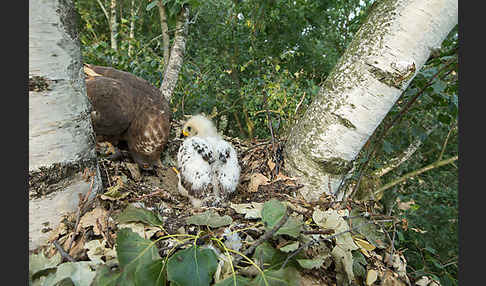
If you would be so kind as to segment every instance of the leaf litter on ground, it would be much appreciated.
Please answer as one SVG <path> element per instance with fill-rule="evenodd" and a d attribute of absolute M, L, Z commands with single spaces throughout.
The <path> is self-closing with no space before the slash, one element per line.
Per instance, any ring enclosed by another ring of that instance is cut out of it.
<path fill-rule="evenodd" d="M 365 222 L 370 218 L 356 217 L 356 213 L 367 210 L 365 205 L 356 202 L 351 212 L 331 209 L 324 198 L 319 205 L 306 203 L 290 193 L 297 185 L 295 180 L 282 174 L 272 175 L 273 164 L 268 164 L 267 147 L 263 145 L 246 154 L 242 166 L 242 183 L 226 209 L 207 209 L 203 212 L 195 213 L 188 205 L 188 201 L 177 193 L 177 186 L 168 184 L 150 186 L 147 182 L 161 182 L 144 173 L 136 182 L 129 181 L 134 175 L 124 162 L 103 161 L 109 166 L 105 171 L 111 183 L 106 192 L 97 198 L 97 206 L 81 216 L 79 232 L 73 245 L 79 249 L 75 264 L 61 263 L 54 257 L 39 256 L 35 258 L 42 266 L 29 265 L 29 271 L 35 271 L 33 285 L 53 281 L 62 283 L 76 280 L 76 273 L 87 273 L 86 278 L 92 280 L 94 285 L 154 285 L 160 282 L 180 283 L 185 279 L 182 274 L 199 270 L 198 283 L 189 285 L 273 285 L 300 285 L 298 281 L 311 280 L 319 281 L 323 285 L 336 283 L 345 285 L 352 279 L 360 285 L 365 285 L 374 279 L 390 279 L 387 271 L 397 271 L 403 273 L 403 265 L 387 265 L 383 262 L 386 252 L 386 238 L 383 232 L 373 224 L 366 224 L 350 232 L 326 239 L 328 230 L 333 230 L 330 236 Z M 246 254 L 254 266 L 245 258 L 238 267 L 231 263 L 281 220 L 286 210 L 291 212 L 285 224 L 251 253 Z M 57 232 L 55 237 L 63 242 L 71 230 L 67 221 Z M 172 174 L 168 171 L 163 179 L 170 182 Z M 105 239 L 106 235 L 117 242 L 111 244 Z M 247 149 L 241 141 L 234 144 Z M 176 153 L 178 141 L 171 148 Z M 214 245 L 213 249 L 204 247 L 209 243 Z M 50 256 L 58 253 L 49 248 Z M 200 263 L 207 263 L 206 267 L 202 269 Z M 133 201 L 144 207 L 135 207 Z M 375 268 L 367 269 L 371 264 Z M 54 274 L 64 265 L 59 273 Z M 160 191 L 161 186 L 167 189 Z"/>

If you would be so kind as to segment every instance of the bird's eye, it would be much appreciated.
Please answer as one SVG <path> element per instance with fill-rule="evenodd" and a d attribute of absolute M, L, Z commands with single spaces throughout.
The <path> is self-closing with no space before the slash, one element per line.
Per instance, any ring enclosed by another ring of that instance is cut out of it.
<path fill-rule="evenodd" d="M 189 126 L 187 127 L 187 131 L 189 131 L 190 132 L 192 128 Z"/>

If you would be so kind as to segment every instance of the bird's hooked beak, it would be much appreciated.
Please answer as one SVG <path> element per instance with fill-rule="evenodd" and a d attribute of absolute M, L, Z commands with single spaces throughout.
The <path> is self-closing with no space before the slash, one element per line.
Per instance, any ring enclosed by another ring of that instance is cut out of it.
<path fill-rule="evenodd" d="M 180 139 L 181 138 L 189 136 L 189 133 L 184 130 L 183 129 L 180 135 Z"/>

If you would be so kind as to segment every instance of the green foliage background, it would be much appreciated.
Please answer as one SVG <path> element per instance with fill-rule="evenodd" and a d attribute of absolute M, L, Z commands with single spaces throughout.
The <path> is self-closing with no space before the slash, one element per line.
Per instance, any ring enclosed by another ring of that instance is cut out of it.
<path fill-rule="evenodd" d="M 219 128 L 226 135 L 244 138 L 269 138 L 269 120 L 278 135 L 283 133 L 305 109 L 319 91 L 319 87 L 344 51 L 355 33 L 366 18 L 372 5 L 373 0 L 317 0 L 247 1 L 233 0 L 210 0 L 206 1 L 190 1 L 192 10 L 184 60 L 178 83 L 171 102 L 176 120 L 186 114 L 205 113 L 214 115 Z M 379 180 L 386 183 L 433 162 L 440 156 L 448 133 L 453 127 L 443 153 L 443 159 L 457 155 L 458 145 L 457 119 L 458 115 L 458 28 L 452 31 L 439 50 L 433 51 L 432 56 L 388 115 L 358 157 L 358 163 L 370 160 L 368 171 L 379 169 L 390 159 L 397 156 L 419 137 L 424 143 L 411 159 Z M 391 213 L 408 219 L 409 230 L 396 230 L 395 248 L 404 251 L 409 267 L 408 271 L 415 277 L 425 274 L 436 276 L 445 285 L 457 285 L 458 240 L 457 236 L 458 216 L 458 179 L 457 162 L 424 173 L 386 191 L 381 201 Z M 148 0 L 135 1 L 140 7 L 135 20 L 135 39 L 129 39 L 131 0 L 118 0 L 118 51 L 110 49 L 110 30 L 108 22 L 97 1 L 78 0 L 76 4 L 81 17 L 80 37 L 84 62 L 112 67 L 134 73 L 159 87 L 162 81 L 163 63 L 162 39 L 158 10 Z M 426 89 L 382 140 L 377 140 L 383 129 L 422 88 Z M 173 37 L 174 16 L 183 1 L 163 1 L 170 8 L 169 29 Z M 397 208 L 397 196 L 402 202 L 414 200 L 412 207 L 404 211 Z M 133 44 L 134 53 L 128 54 L 128 43 Z M 428 136 L 424 133 L 433 126 L 435 130 Z M 374 156 L 369 157 L 375 145 L 378 151 Z M 411 228 L 427 231 L 422 233 L 411 230 Z M 108 11 L 110 3 L 102 1 Z"/>

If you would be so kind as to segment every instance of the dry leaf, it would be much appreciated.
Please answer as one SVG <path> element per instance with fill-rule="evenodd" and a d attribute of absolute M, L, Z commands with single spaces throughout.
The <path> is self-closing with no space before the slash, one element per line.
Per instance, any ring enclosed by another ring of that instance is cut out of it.
<path fill-rule="evenodd" d="M 99 240 L 93 240 L 86 243 L 85 242 L 84 249 L 88 249 L 87 254 L 87 255 L 90 260 L 96 264 L 104 264 L 106 260 L 107 262 L 115 258 L 116 258 L 117 255 L 115 250 L 110 248 L 107 248 L 106 245 L 107 244 L 106 240 L 101 241 Z M 105 260 L 102 259 L 102 257 L 105 257 Z"/>
<path fill-rule="evenodd" d="M 113 201 L 125 198 L 129 195 L 129 192 L 125 192 L 121 193 L 120 190 L 124 185 L 125 184 L 123 178 L 120 176 L 115 176 L 116 180 L 116 184 L 114 186 L 108 187 L 106 192 L 102 195 L 99 197 L 104 200 L 109 200 Z"/>
<path fill-rule="evenodd" d="M 129 171 L 133 179 L 133 180 L 137 182 L 141 180 L 142 176 L 141 175 L 140 170 L 138 166 L 138 164 L 134 163 L 125 162 L 125 166 Z"/>
<path fill-rule="evenodd" d="M 359 249 L 362 254 L 369 258 L 370 256 L 369 250 L 370 251 L 371 251 L 375 249 L 376 247 L 364 240 L 353 236 L 354 242 L 361 248 Z"/>
<path fill-rule="evenodd" d="M 363 248 L 368 251 L 371 251 L 375 249 L 376 247 L 365 240 L 355 237 L 353 238 L 355 242 L 359 247 Z"/>
<path fill-rule="evenodd" d="M 118 226 L 119 229 L 125 228 L 129 228 L 134 232 L 141 236 L 142 238 L 149 239 L 151 238 L 153 234 L 154 234 L 161 229 L 160 228 L 151 226 L 148 226 L 141 223 L 136 222 L 132 223 L 120 224 Z"/>
<path fill-rule="evenodd" d="M 268 184 L 268 180 L 269 181 L 267 177 L 260 173 L 253 173 L 250 178 L 250 182 L 248 188 L 249 192 L 257 192 L 260 185 L 263 185 Z"/>
<path fill-rule="evenodd" d="M 97 73 L 93 70 L 87 66 L 86 65 L 82 68 L 84 69 L 84 73 L 89 76 L 92 77 L 101 76 L 103 76 Z"/>
<path fill-rule="evenodd" d="M 317 278 L 311 275 L 307 274 L 303 274 L 301 278 L 300 285 L 303 286 L 328 286 L 328 284 L 322 284 L 322 282 Z"/>
<path fill-rule="evenodd" d="M 316 208 L 312 216 L 315 223 L 319 226 L 324 229 L 333 229 L 335 234 L 347 231 L 349 230 L 349 226 L 342 216 L 347 216 L 348 214 L 347 210 L 345 211 L 338 211 L 330 209 L 324 212 Z M 348 232 L 340 235 L 336 237 L 336 245 L 340 245 L 344 249 L 349 250 L 349 251 L 358 249 L 358 246 L 354 242 L 351 234 Z"/>
<path fill-rule="evenodd" d="M 333 257 L 336 264 L 336 272 L 345 273 L 349 282 L 354 280 L 353 265 L 353 259 L 351 250 L 343 249 L 341 246 L 337 245 L 333 248 L 331 254 Z"/>
<path fill-rule="evenodd" d="M 58 239 L 58 238 L 67 234 L 67 229 L 68 231 L 66 224 L 65 224 L 62 222 L 60 222 L 58 226 L 55 230 L 51 232 L 51 234 L 49 238 L 49 241 L 53 241 Z"/>
<path fill-rule="evenodd" d="M 423 234 L 427 232 L 426 230 L 422 230 L 418 228 L 416 228 L 410 227 L 409 229 L 416 232 Z"/>
<path fill-rule="evenodd" d="M 86 236 L 84 235 L 82 235 L 79 239 L 73 242 L 73 245 L 68 254 L 76 260 L 78 260 L 82 255 L 84 251 L 84 246 L 86 242 Z M 64 245 L 64 249 L 68 250 L 67 249 L 69 245 Z M 69 242 L 71 240 L 66 240 L 66 242 Z"/>
<path fill-rule="evenodd" d="M 406 210 L 410 209 L 411 205 L 415 204 L 414 200 L 411 200 L 407 202 L 401 202 L 399 197 L 398 199 L 397 197 L 397 207 L 402 210 Z"/>
<path fill-rule="evenodd" d="M 384 260 L 387 265 L 393 267 L 400 278 L 410 284 L 409 281 L 408 277 L 406 274 L 406 270 L 407 264 L 406 260 L 403 255 L 403 254 L 399 253 L 395 253 L 391 256 L 387 253 L 385 253 L 385 255 Z"/>
<path fill-rule="evenodd" d="M 105 155 L 115 154 L 116 152 L 115 148 L 114 147 L 111 143 L 107 142 L 98 142 L 96 143 L 98 148 L 99 152 Z"/>
<path fill-rule="evenodd" d="M 230 202 L 230 207 L 234 209 L 237 213 L 242 214 L 244 214 L 246 219 L 252 219 L 261 218 L 261 211 L 263 207 L 263 203 L 251 202 L 253 203 L 234 204 Z"/>
<path fill-rule="evenodd" d="M 416 286 L 426 286 L 428 285 L 430 280 L 429 278 L 430 277 L 425 276 L 421 277 L 419 280 L 418 279 L 415 283 Z"/>
<path fill-rule="evenodd" d="M 267 162 L 268 168 L 269 166 L 270 171 L 274 171 L 272 170 L 274 169 L 276 164 L 271 160 L 273 159 L 269 159 Z"/>
<path fill-rule="evenodd" d="M 406 218 L 402 218 L 401 223 L 402 221 L 402 229 L 406 231 L 408 230 L 408 220 Z"/>
<path fill-rule="evenodd" d="M 373 269 L 370 269 L 367 273 L 366 280 L 366 284 L 367 286 L 371 285 L 377 280 L 378 276 L 377 271 Z"/>
<path fill-rule="evenodd" d="M 389 270 L 387 270 L 381 278 L 381 286 L 404 286 L 408 285 L 406 284 L 399 279 L 399 278 L 395 276 L 393 272 Z"/>
<path fill-rule="evenodd" d="M 86 228 L 90 226 L 93 226 L 93 231 L 95 235 L 100 235 L 101 231 L 98 227 L 96 221 L 98 218 L 102 227 L 105 228 L 107 227 L 106 222 L 107 211 L 101 207 L 97 207 L 91 211 L 87 213 L 81 218 L 79 223 L 81 227 Z"/>

